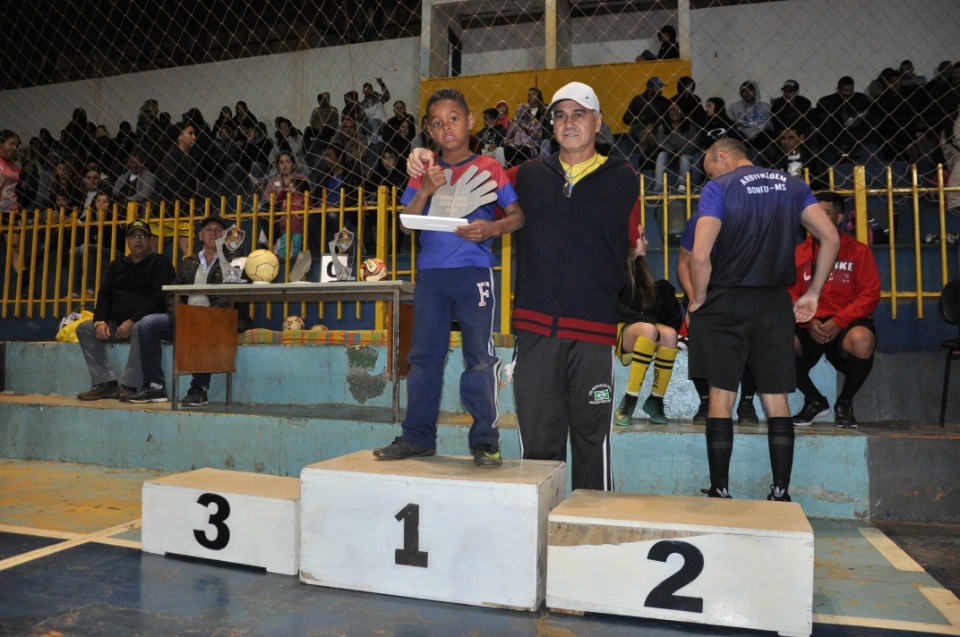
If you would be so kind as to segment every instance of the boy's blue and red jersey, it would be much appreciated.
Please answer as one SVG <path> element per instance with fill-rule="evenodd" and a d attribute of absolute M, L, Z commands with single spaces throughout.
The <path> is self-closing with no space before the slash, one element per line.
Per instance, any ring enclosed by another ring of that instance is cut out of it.
<path fill-rule="evenodd" d="M 420 231 L 420 238 L 422 249 L 417 260 L 417 269 L 440 268 L 449 268 L 471 266 L 488 268 L 494 266 L 494 256 L 491 251 L 490 246 L 492 239 L 479 243 L 467 240 L 452 232 L 430 231 Z M 470 166 L 477 166 L 478 172 L 489 171 L 492 179 L 497 183 L 497 201 L 479 207 L 466 217 L 467 221 L 471 222 L 477 219 L 494 220 L 496 205 L 505 208 L 517 200 L 517 195 L 504 170 L 495 159 L 482 155 L 475 155 L 455 165 L 446 164 L 441 158 L 436 158 L 440 168 L 453 170 L 450 183 L 455 184 Z M 406 205 L 413 199 L 423 182 L 423 177 L 410 179 L 401 199 L 401 204 Z M 430 201 L 422 213 L 429 214 Z"/>

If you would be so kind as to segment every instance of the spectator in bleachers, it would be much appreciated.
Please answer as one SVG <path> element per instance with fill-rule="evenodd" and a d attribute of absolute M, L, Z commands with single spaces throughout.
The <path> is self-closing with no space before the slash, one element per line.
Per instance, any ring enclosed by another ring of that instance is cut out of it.
<path fill-rule="evenodd" d="M 255 123 L 259 123 L 259 119 L 254 114 L 250 112 L 247 103 L 244 101 L 237 101 L 234 108 L 234 118 L 238 125 L 238 129 L 240 124 L 244 119 L 251 120 Z"/>
<path fill-rule="evenodd" d="M 153 250 L 150 227 L 140 220 L 129 225 L 126 241 L 130 254 L 113 261 L 109 266 L 106 280 L 98 295 L 93 320 L 82 321 L 77 328 L 76 333 L 93 384 L 90 390 L 78 394 L 78 399 L 88 401 L 128 397 L 136 392 L 142 377 L 136 323 L 147 315 L 162 312 L 165 306 L 163 287 L 174 280 L 176 273 L 169 259 Z M 128 359 L 119 384 L 108 360 L 105 343 L 130 342 Z"/>
<path fill-rule="evenodd" d="M 16 162 L 17 151 L 21 141 L 19 136 L 11 130 L 2 130 L 0 134 L 0 223 L 3 227 L 7 227 L 22 214 L 17 195 L 21 172 L 20 166 Z M 11 254 L 14 272 L 20 273 L 19 253 L 21 240 L 21 234 L 17 233 L 12 233 L 11 244 Z M 7 236 L 4 232 L 0 237 L 5 247 L 7 243 Z"/>
<path fill-rule="evenodd" d="M 366 119 L 366 115 L 360 102 L 357 91 L 350 91 L 344 94 L 344 106 L 341 111 L 341 126 L 344 121 L 348 119 L 352 120 L 359 127 L 363 126 Z"/>
<path fill-rule="evenodd" d="M 47 157 L 52 151 L 53 153 L 58 143 L 47 128 L 41 128 L 38 134 L 39 140 L 39 144 L 41 151 L 42 157 Z"/>
<path fill-rule="evenodd" d="M 781 131 L 778 139 L 779 151 L 773 158 L 772 167 L 804 180 L 806 179 L 805 172 L 809 172 L 809 183 L 812 190 L 821 190 L 827 187 L 826 174 L 826 168 L 816 153 L 812 152 L 806 144 L 807 136 L 800 127 L 788 127 Z"/>
<path fill-rule="evenodd" d="M 819 99 L 817 105 L 817 118 L 819 122 L 819 137 L 825 149 L 827 163 L 832 163 L 843 157 L 848 157 L 859 150 L 870 134 L 870 126 L 867 118 L 870 105 L 869 98 L 862 93 L 856 92 L 854 80 L 848 76 L 844 76 L 839 79 L 836 92 Z"/>
<path fill-rule="evenodd" d="M 386 147 L 392 149 L 396 156 L 404 157 L 409 154 L 412 142 L 416 135 L 415 130 L 415 126 L 412 120 L 404 118 L 399 123 L 399 127 L 396 131 L 388 126 L 383 129 L 389 132 L 386 140 Z"/>
<path fill-rule="evenodd" d="M 812 104 L 810 100 L 799 94 L 800 87 L 798 81 L 790 79 L 786 81 L 781 89 L 782 96 L 775 99 L 771 102 L 771 113 L 773 121 L 773 132 L 777 135 L 785 129 L 790 128 L 802 131 L 805 136 L 813 134 L 813 124 L 810 119 L 812 108 Z"/>
<path fill-rule="evenodd" d="M 101 255 L 103 276 L 105 276 L 109 263 L 121 253 L 112 251 L 113 239 L 113 226 L 110 222 L 114 219 L 113 201 L 106 191 L 98 191 L 90 205 L 81 208 L 78 231 L 76 237 L 76 247 L 72 250 L 75 263 L 76 285 L 77 290 L 82 284 L 86 285 L 88 299 L 95 295 L 94 285 L 97 254 Z M 121 250 L 126 234 L 125 229 L 118 225 L 116 231 L 116 244 Z M 80 276 L 83 271 L 83 258 L 87 253 L 86 281 L 81 281 Z"/>
<path fill-rule="evenodd" d="M 957 114 L 951 130 L 941 134 L 941 147 L 945 160 L 945 167 L 949 172 L 948 187 L 955 188 L 960 188 L 960 113 Z M 948 213 L 960 217 L 960 191 L 956 192 L 950 192 L 946 194 L 946 209 Z"/>
<path fill-rule="evenodd" d="M 272 246 L 267 245 L 281 260 L 286 257 L 286 234 L 290 234 L 290 259 L 295 258 L 303 248 L 303 213 L 306 193 L 312 190 L 308 177 L 298 170 L 300 166 L 295 157 L 289 150 L 281 150 L 275 160 L 276 174 L 267 180 L 261 203 L 261 210 L 265 211 L 270 209 L 270 197 L 275 195 L 275 227 L 274 242 Z M 290 200 L 289 209 L 290 213 L 289 222 L 286 213 L 288 209 L 288 195 Z"/>
<path fill-rule="evenodd" d="M 60 140 L 63 146 L 66 151 L 74 161 L 81 161 L 85 158 L 88 146 L 91 140 L 87 132 L 87 125 L 88 121 L 86 111 L 81 108 L 76 108 L 73 112 L 70 121 L 62 131 L 60 136 Z"/>
<path fill-rule="evenodd" d="M 413 115 L 407 112 L 405 102 L 398 100 L 393 103 L 393 116 L 387 121 L 386 125 L 389 137 L 396 133 L 400 128 L 401 124 L 405 121 L 409 122 L 412 134 L 410 139 L 416 135 L 416 121 Z M 404 154 L 401 156 L 407 156 Z"/>
<path fill-rule="evenodd" d="M 951 132 L 955 118 L 960 110 L 960 61 L 947 67 L 942 73 L 938 72 L 938 77 L 924 86 L 928 105 L 927 110 L 922 111 L 925 121 L 938 137 Z"/>
<path fill-rule="evenodd" d="M 121 161 L 138 148 L 138 141 L 135 132 L 128 121 L 122 121 L 119 126 L 117 136 L 113 139 L 118 153 L 118 157 Z"/>
<path fill-rule="evenodd" d="M 86 210 L 92 207 L 95 196 L 101 191 L 103 184 L 102 178 L 98 170 L 87 168 L 82 175 L 82 190 L 81 209 Z"/>
<path fill-rule="evenodd" d="M 166 202 L 166 215 L 171 218 L 175 211 L 175 206 L 179 201 L 181 218 L 185 218 L 189 213 L 190 200 L 197 198 L 199 190 L 198 176 L 198 166 L 190 151 L 195 146 L 196 136 L 194 126 L 187 122 L 181 122 L 174 128 L 177 132 L 177 142 L 164 157 L 158 170 L 156 182 L 160 201 Z M 167 221 L 164 234 L 167 238 L 173 235 L 178 237 L 180 254 L 187 254 L 192 229 L 188 221 L 181 221 L 175 229 L 172 222 Z M 151 231 L 151 241 L 157 241 L 158 224 Z M 156 243 L 150 247 L 157 249 Z"/>
<path fill-rule="evenodd" d="M 406 173 L 399 167 L 399 161 L 402 156 L 397 154 L 388 146 L 382 152 L 378 162 L 368 179 L 367 191 L 371 195 L 376 196 L 379 185 L 388 187 L 387 196 L 388 204 L 393 201 L 393 193 L 391 189 L 396 189 L 396 200 L 398 204 L 407 181 Z M 400 252 L 404 245 L 406 234 L 399 231 L 396 235 L 396 251 Z M 391 222 L 387 227 L 389 233 L 394 226 Z"/>
<path fill-rule="evenodd" d="M 795 340 L 797 388 L 804 394 L 804 407 L 793 419 L 794 426 L 807 426 L 817 419 L 829 414 L 829 404 L 810 379 L 809 372 L 824 354 L 832 365 L 843 374 L 843 385 L 834 407 L 836 427 L 857 428 L 852 401 L 871 371 L 876 347 L 876 333 L 871 317 L 879 302 L 881 294 L 879 273 L 872 250 L 848 234 L 840 231 L 840 246 L 835 265 L 821 293 L 815 317 L 808 322 L 795 325 Z M 795 250 L 796 282 L 788 289 L 794 302 L 807 292 L 819 246 L 813 237 L 809 237 Z M 826 192 L 817 195 L 822 207 L 834 225 L 841 226 L 845 220 L 843 198 L 836 193 Z"/>
<path fill-rule="evenodd" d="M 310 116 L 309 125 L 304 134 L 304 145 L 309 152 L 314 141 L 319 142 L 322 148 L 331 142 L 339 127 L 340 121 L 340 115 L 338 109 L 331 104 L 329 92 L 322 92 L 317 95 L 318 106 L 313 109 Z M 317 148 L 314 152 L 320 152 L 321 148 Z"/>
<path fill-rule="evenodd" d="M 733 126 L 733 124 L 726 112 L 725 101 L 719 97 L 711 97 L 706 100 L 704 104 L 704 109 L 707 119 L 703 126 L 702 144 L 705 149 L 717 140 L 728 135 Z"/>
<path fill-rule="evenodd" d="M 234 194 L 250 195 L 259 190 L 270 166 L 270 156 L 274 146 L 271 140 L 263 134 L 257 123 L 250 119 L 243 119 L 240 123 L 240 130 L 243 141 L 238 145 L 238 153 L 236 162 L 228 165 L 227 170 L 230 178 L 227 180 L 228 188 L 236 185 L 238 189 Z"/>
<path fill-rule="evenodd" d="M 668 424 L 663 401 L 672 374 L 677 352 L 677 332 L 681 324 L 681 310 L 672 285 L 665 280 L 655 281 L 646 260 L 647 244 L 644 227 L 640 224 L 627 266 L 627 284 L 620 293 L 618 307 L 618 334 L 616 354 L 623 364 L 630 367 L 625 393 L 613 415 L 618 426 L 629 426 L 638 402 L 639 392 L 648 368 L 654 361 L 654 378 L 650 394 L 641 408 L 648 415 L 651 424 Z"/>
<path fill-rule="evenodd" d="M 219 138 L 220 129 L 226 126 L 232 131 L 236 131 L 236 125 L 231 108 L 227 105 L 223 105 L 219 114 L 212 126 L 212 134 L 215 138 Z"/>
<path fill-rule="evenodd" d="M 640 169 L 654 159 L 657 146 L 654 130 L 659 123 L 663 120 L 670 105 L 670 101 L 661 94 L 665 83 L 658 77 L 654 76 L 648 79 L 645 91 L 632 99 L 622 118 L 623 123 L 629 127 L 629 135 L 636 147 L 636 151 L 640 156 Z"/>
<path fill-rule="evenodd" d="M 512 123 L 504 139 L 503 145 L 507 166 L 517 165 L 525 161 L 539 156 L 543 132 L 540 123 L 534 118 L 529 103 L 524 103 L 519 105 Z"/>
<path fill-rule="evenodd" d="M 341 165 L 352 171 L 356 171 L 358 177 L 363 177 L 366 173 L 365 162 L 369 153 L 369 144 L 364 131 L 360 129 L 356 120 L 346 117 L 341 122 L 340 129 L 333 139 L 333 143 L 343 149 L 346 159 Z"/>
<path fill-rule="evenodd" d="M 428 129 L 426 115 L 421 120 L 420 132 L 415 137 L 411 143 L 411 149 L 424 148 L 434 150 L 435 146 Z M 498 119 L 498 125 L 501 120 L 502 119 Z"/>
<path fill-rule="evenodd" d="M 498 118 L 498 122 L 505 130 L 509 130 L 512 120 L 509 116 L 509 103 L 505 100 L 499 100 L 495 106 L 499 114 Z M 426 116 L 423 117 L 424 121 L 422 124 L 421 129 L 425 124 Z"/>
<path fill-rule="evenodd" d="M 58 188 L 67 194 L 73 202 L 79 200 L 79 180 L 72 162 L 59 157 L 56 164 L 55 171 L 48 193 L 48 201 L 43 204 L 45 206 L 52 205 L 54 194 L 53 192 L 54 188 Z"/>
<path fill-rule="evenodd" d="M 280 152 L 286 151 L 292 155 L 297 166 L 303 166 L 305 162 L 304 138 L 300 131 L 293 126 L 290 120 L 284 117 L 276 118 L 275 144 L 270 157 L 271 163 L 276 163 Z"/>
<path fill-rule="evenodd" d="M 327 235 L 331 237 L 340 230 L 340 218 L 337 212 L 342 203 L 345 208 L 357 207 L 359 199 L 359 189 L 363 182 L 360 169 L 353 165 L 353 161 L 346 153 L 343 147 L 334 142 L 325 149 L 320 170 L 320 176 L 317 180 L 318 196 L 325 198 L 328 212 L 327 219 Z M 308 232 L 309 238 L 309 250 L 318 254 L 327 251 L 326 242 L 320 232 L 320 215 L 314 215 L 309 218 Z M 347 213 L 344 219 L 344 225 L 356 229 L 355 217 Z"/>
<path fill-rule="evenodd" d="M 680 57 L 676 29 L 670 25 L 665 25 L 657 32 L 656 36 L 661 45 L 657 53 L 655 54 L 648 50 L 644 50 L 641 54 L 637 56 L 636 61 L 647 61 L 673 59 L 677 59 Z"/>
<path fill-rule="evenodd" d="M 137 343 L 131 343 L 131 349 L 136 345 L 142 372 L 142 387 L 139 392 L 119 397 L 121 401 L 137 404 L 168 402 L 163 371 L 161 341 L 174 339 L 173 311 L 175 303 L 181 302 L 181 296 L 165 295 L 165 308 L 144 316 L 136 327 Z M 214 214 L 201 221 L 198 236 L 202 246 L 197 254 L 184 257 L 172 283 L 176 285 L 220 284 L 224 281 L 216 243 L 228 225 L 227 221 Z M 210 373 L 193 373 L 187 394 L 180 403 L 185 407 L 196 407 L 208 404 L 208 393 L 211 377 Z M 229 308 L 235 305 L 227 300 L 201 295 L 189 295 L 187 304 L 199 306 Z M 238 304 L 237 330 L 242 333 L 252 325 L 245 304 Z"/>
<path fill-rule="evenodd" d="M 89 156 L 96 159 L 103 173 L 107 179 L 113 179 L 118 174 L 120 161 L 119 156 L 120 148 L 114 139 L 110 137 L 109 133 L 104 125 L 97 125 L 93 140 L 89 150 Z"/>
<path fill-rule="evenodd" d="M 483 153 L 495 157 L 502 165 L 506 164 L 502 149 L 503 143 L 506 135 L 506 131 L 498 122 L 498 111 L 494 108 L 488 108 L 483 111 L 483 118 L 484 126 L 478 134 L 478 135 L 484 147 Z"/>
<path fill-rule="evenodd" d="M 728 107 L 727 112 L 740 136 L 746 145 L 753 150 L 755 154 L 764 157 L 771 140 L 769 133 L 773 131 L 772 114 L 770 105 L 762 100 L 758 83 L 752 80 L 747 80 L 740 85 L 739 92 L 741 100 L 733 103 Z"/>
<path fill-rule="evenodd" d="M 690 119 L 698 129 L 702 129 L 707 120 L 707 115 L 702 104 L 701 98 L 695 94 L 696 86 L 696 82 L 690 76 L 681 76 L 677 82 L 677 93 L 671 100 L 679 106 L 684 117 Z"/>
<path fill-rule="evenodd" d="M 675 160 L 679 162 L 677 177 L 674 181 L 675 187 L 681 192 L 687 192 L 686 179 L 699 149 L 697 145 L 700 137 L 700 130 L 690 118 L 685 118 L 679 105 L 675 102 L 668 107 L 666 121 L 660 123 L 655 130 L 655 134 L 659 150 L 656 157 L 653 192 L 662 192 L 664 173 Z"/>
<path fill-rule="evenodd" d="M 141 213 L 146 203 L 154 200 L 156 184 L 156 179 L 153 173 L 146 169 L 141 152 L 134 150 L 128 157 L 126 165 L 127 170 L 118 177 L 113 188 L 113 196 L 120 205 L 125 206 L 129 203 L 137 203 L 141 208 Z"/>
<path fill-rule="evenodd" d="M 39 205 L 37 197 L 37 193 L 39 185 L 39 175 L 37 165 L 33 160 L 20 160 L 20 166 L 21 170 L 19 183 L 16 188 L 17 197 L 19 208 L 26 213 L 32 213 Z"/>
<path fill-rule="evenodd" d="M 366 81 L 362 86 L 363 98 L 360 103 L 366 117 L 364 125 L 371 139 L 371 144 L 378 144 L 381 140 L 381 130 L 387 119 L 384 104 L 390 100 L 390 92 L 380 76 L 375 78 L 383 93 L 375 92 L 372 84 Z"/>
<path fill-rule="evenodd" d="M 899 71 L 886 68 L 881 77 L 885 86 L 871 105 L 870 113 L 876 124 L 876 130 L 881 146 L 884 161 L 906 161 L 914 164 L 923 153 L 924 126 L 922 122 L 901 91 L 901 77 Z"/>
<path fill-rule="evenodd" d="M 546 107 L 541 89 L 534 87 L 528 89 L 528 103 L 532 115 L 541 127 L 549 126 L 546 121 Z"/>
<path fill-rule="evenodd" d="M 915 87 L 924 85 L 927 80 L 925 76 L 916 74 L 912 61 L 908 60 L 903 60 L 900 64 L 899 68 L 901 75 L 903 87 Z"/>

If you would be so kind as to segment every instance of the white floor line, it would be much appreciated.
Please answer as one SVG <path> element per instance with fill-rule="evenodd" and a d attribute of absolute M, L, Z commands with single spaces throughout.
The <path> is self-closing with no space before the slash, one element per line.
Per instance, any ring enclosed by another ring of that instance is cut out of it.
<path fill-rule="evenodd" d="M 860 532 L 895 568 L 902 571 L 917 572 L 924 572 L 924 568 L 914 560 L 904 551 L 881 531 L 873 527 L 860 527 Z"/>
<path fill-rule="evenodd" d="M 100 541 L 111 536 L 141 527 L 141 519 L 137 519 L 119 525 L 84 535 L 75 535 L 72 539 L 53 545 L 22 554 L 0 561 L 0 571 L 20 565 L 36 559 L 60 552 L 86 543 Z"/>

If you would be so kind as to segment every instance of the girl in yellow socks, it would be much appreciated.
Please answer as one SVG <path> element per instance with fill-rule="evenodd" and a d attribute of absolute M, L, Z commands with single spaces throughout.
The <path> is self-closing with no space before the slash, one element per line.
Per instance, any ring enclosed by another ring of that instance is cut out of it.
<path fill-rule="evenodd" d="M 654 424 L 667 424 L 663 401 L 677 354 L 677 331 L 681 323 L 681 310 L 672 285 L 664 280 L 654 282 L 645 258 L 648 244 L 643 226 L 639 224 L 634 235 L 631 231 L 632 254 L 628 264 L 628 283 L 620 293 L 617 352 L 623 364 L 630 366 L 626 392 L 615 412 L 616 425 L 629 426 L 638 401 L 638 395 L 648 367 L 654 361 L 654 378 L 651 393 L 641 408 Z"/>

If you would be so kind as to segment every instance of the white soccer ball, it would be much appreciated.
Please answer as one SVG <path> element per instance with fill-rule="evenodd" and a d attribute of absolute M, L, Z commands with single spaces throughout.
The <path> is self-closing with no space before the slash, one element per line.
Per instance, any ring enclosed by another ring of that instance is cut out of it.
<path fill-rule="evenodd" d="M 305 322 L 300 316 L 293 315 L 286 317 L 281 327 L 285 331 L 299 331 L 305 329 Z"/>
<path fill-rule="evenodd" d="M 244 268 L 245 272 L 250 279 L 255 282 L 272 282 L 280 272 L 280 265 L 279 260 L 273 252 L 263 249 L 259 249 L 254 251 L 247 257 Z"/>
<path fill-rule="evenodd" d="M 385 280 L 389 273 L 386 265 L 380 258 L 369 258 L 362 262 L 359 271 L 359 280 L 364 281 L 369 281 L 373 282 Z"/>

